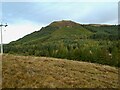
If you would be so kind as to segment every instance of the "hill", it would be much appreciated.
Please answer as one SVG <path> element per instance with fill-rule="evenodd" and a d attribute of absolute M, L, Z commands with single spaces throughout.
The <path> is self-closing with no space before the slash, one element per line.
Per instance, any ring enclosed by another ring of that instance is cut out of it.
<path fill-rule="evenodd" d="M 98 63 L 118 67 L 120 66 L 120 60 L 119 62 L 120 54 L 120 49 L 119 44 L 118 42 L 120 41 L 118 35 L 118 26 L 116 25 L 100 25 L 96 24 L 86 25 L 81 24 L 71 21 L 61 20 L 63 21 L 57 21 L 53 22 L 47 26 L 46 27 L 42 27 L 39 31 L 36 31 L 16 41 L 10 43 L 4 46 L 4 51 L 5 53 L 16 54 L 26 55 L 41 56 L 51 57 L 68 59 L 73 60 L 90 62 L 94 63 Z"/>
<path fill-rule="evenodd" d="M 23 56 L 18 56 L 6 54 L 3 55 L 2 66 L 2 80 L 3 88 L 118 88 L 118 69 L 114 67 L 112 67 L 105 65 L 96 64 L 78 61 L 69 60 L 63 59 L 51 58 L 45 57 L 41 57 Z"/>

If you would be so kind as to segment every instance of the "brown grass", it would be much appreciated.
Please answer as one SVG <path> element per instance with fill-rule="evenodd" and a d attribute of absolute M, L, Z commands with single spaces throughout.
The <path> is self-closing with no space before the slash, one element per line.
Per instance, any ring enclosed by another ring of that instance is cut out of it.
<path fill-rule="evenodd" d="M 118 86 L 118 70 L 117 68 L 103 65 L 95 64 L 91 63 L 83 62 L 61 59 L 50 58 L 42 57 L 21 56 L 19 56 L 9 55 L 5 54 L 6 55 L 3 55 L 2 65 L 3 73 L 2 72 L 3 78 L 3 88 L 15 88 L 13 87 L 20 88 L 117 88 Z"/>

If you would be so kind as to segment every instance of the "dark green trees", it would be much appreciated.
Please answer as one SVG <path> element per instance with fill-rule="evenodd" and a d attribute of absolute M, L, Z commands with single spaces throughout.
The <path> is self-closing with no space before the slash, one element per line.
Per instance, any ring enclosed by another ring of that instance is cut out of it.
<path fill-rule="evenodd" d="M 46 27 L 44 27 L 39 31 L 34 32 L 18 40 L 7 45 L 4 45 L 4 52 L 6 53 L 17 54 L 28 55 L 43 56 L 47 57 L 64 58 L 72 60 L 84 61 L 96 63 L 105 64 L 113 66 L 120 66 L 119 58 L 120 58 L 119 52 L 120 50 L 118 43 L 120 41 L 118 37 L 117 30 L 117 26 L 113 25 L 108 25 L 110 26 L 104 25 L 96 25 L 98 26 L 90 25 L 81 25 L 77 23 L 65 21 L 60 21 L 62 22 L 55 22 L 51 24 Z"/>

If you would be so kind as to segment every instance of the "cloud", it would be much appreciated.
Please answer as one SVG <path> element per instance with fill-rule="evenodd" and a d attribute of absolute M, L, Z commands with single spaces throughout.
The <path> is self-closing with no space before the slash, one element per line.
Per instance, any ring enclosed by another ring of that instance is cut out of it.
<path fill-rule="evenodd" d="M 42 27 L 46 25 L 38 24 L 28 21 L 24 21 L 24 23 L 20 22 L 18 23 L 20 24 L 15 23 L 17 24 L 10 24 L 5 28 L 3 28 L 3 43 L 9 43 L 10 41 L 14 41 L 18 39 L 23 37 L 24 36 L 33 32 L 36 31 L 40 30 L 41 26 Z"/>
<path fill-rule="evenodd" d="M 120 0 L 0 0 L 3 2 L 118 2 Z"/>
<path fill-rule="evenodd" d="M 2 3 L 0 1 L 0 12 L 2 12 Z M 0 13 L 0 21 L 2 21 L 2 13 Z"/>
<path fill-rule="evenodd" d="M 54 21 L 59 20 L 67 19 L 68 20 L 72 20 L 79 23 L 90 23 L 109 24 L 117 24 L 118 14 L 118 3 L 116 2 L 77 2 L 3 2 L 2 5 L 2 14 L 0 14 L 0 15 L 4 15 L 2 17 L 3 22 L 7 23 L 10 25 L 6 28 L 7 30 L 8 31 L 4 32 L 4 41 L 5 43 L 8 42 L 15 40 L 24 36 L 32 32 L 41 28 L 41 26 L 45 26 Z"/>
<path fill-rule="evenodd" d="M 4 20 L 8 22 L 13 22 L 19 19 L 24 20 L 29 20 L 33 22 L 44 23 L 44 24 L 49 23 L 55 20 L 69 19 L 74 20 L 80 22 L 84 22 L 84 23 L 88 22 L 97 23 L 102 23 L 107 22 L 109 21 L 117 18 L 117 12 L 118 10 L 117 3 L 93 3 L 77 2 L 70 2 L 68 3 L 64 2 L 60 3 L 56 2 L 57 3 L 53 2 L 49 3 L 48 2 L 44 3 L 43 2 L 37 3 L 29 2 L 19 3 L 16 2 L 12 3 L 3 3 L 3 20 Z"/>
<path fill-rule="evenodd" d="M 89 5 L 89 10 L 84 14 L 84 18 L 83 16 L 79 21 L 81 20 L 82 21 L 86 23 L 100 23 L 101 24 L 102 23 L 117 24 L 118 14 L 118 4 L 116 3 L 92 3 L 90 4 Z M 116 21 L 114 23 L 110 23 L 113 21 Z"/>

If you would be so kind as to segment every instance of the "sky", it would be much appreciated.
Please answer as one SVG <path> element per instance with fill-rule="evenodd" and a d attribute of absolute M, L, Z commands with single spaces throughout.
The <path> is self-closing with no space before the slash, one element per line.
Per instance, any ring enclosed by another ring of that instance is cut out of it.
<path fill-rule="evenodd" d="M 7 27 L 3 27 L 3 43 L 8 43 L 12 41 L 14 41 L 20 38 L 35 31 L 37 31 L 41 29 L 41 27 L 44 27 L 48 25 L 52 22 L 54 21 L 67 20 L 71 20 L 77 22 L 81 24 L 117 24 L 118 22 L 118 1 L 116 0 L 107 0 L 103 2 L 96 2 L 93 0 L 89 1 L 85 0 L 85 2 L 79 1 L 74 1 L 69 2 L 68 0 L 66 2 L 61 0 L 57 1 L 47 2 L 49 1 L 41 2 L 18 2 L 14 0 L 13 1 L 5 0 L 7 1 L 2 0 L 4 1 L 0 3 L 0 20 L 3 24 L 7 23 L 8 25 Z"/>

